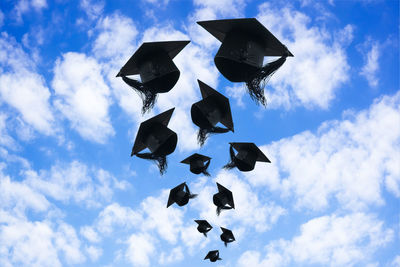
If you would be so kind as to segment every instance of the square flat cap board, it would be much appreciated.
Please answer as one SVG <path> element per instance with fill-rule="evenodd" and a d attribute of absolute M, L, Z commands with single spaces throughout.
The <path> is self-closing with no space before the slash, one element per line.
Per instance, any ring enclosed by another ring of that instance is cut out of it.
<path fill-rule="evenodd" d="M 207 98 L 208 96 L 215 95 L 219 101 L 218 101 L 221 106 L 221 108 L 224 112 L 224 116 L 222 116 L 221 121 L 222 124 L 226 127 L 233 130 L 234 126 L 233 125 L 233 121 L 230 106 L 229 99 L 214 89 L 203 82 L 199 80 L 198 81 L 198 82 L 202 96 L 203 99 Z"/>
<path fill-rule="evenodd" d="M 171 60 L 191 41 L 175 41 L 153 42 L 146 42 L 141 45 L 127 62 L 121 69 L 117 76 L 117 77 L 121 76 L 125 76 L 139 74 L 138 63 L 146 57 L 150 53 L 160 51 L 164 51 L 170 56 Z"/>
<path fill-rule="evenodd" d="M 175 197 L 177 193 L 177 192 L 182 191 L 186 188 L 185 187 L 186 183 L 185 182 L 181 184 L 170 190 L 169 199 L 168 198 L 167 208 L 173 204 L 174 202 L 175 204 Z"/>
<path fill-rule="evenodd" d="M 234 209 L 235 208 L 234 204 L 233 195 L 231 191 L 223 186 L 217 182 L 217 186 L 219 193 L 222 193 L 228 198 L 229 202 L 228 204 Z"/>
<path fill-rule="evenodd" d="M 174 109 L 174 108 L 171 109 L 166 111 L 147 120 L 141 123 L 136 137 L 134 145 L 132 149 L 132 155 L 141 151 L 146 148 L 146 146 L 144 142 L 147 137 L 148 133 L 147 133 L 150 128 L 155 124 L 153 123 L 159 123 L 164 125 L 167 126 L 173 113 Z"/>
<path fill-rule="evenodd" d="M 206 161 L 211 159 L 210 157 L 196 153 L 194 153 L 194 154 L 181 161 L 181 163 L 188 164 L 189 164 L 193 161 L 197 160 L 201 160 L 202 162 L 206 162 Z"/>
<path fill-rule="evenodd" d="M 257 157 L 256 161 L 265 162 L 271 163 L 271 162 L 261 150 L 253 143 L 230 143 L 233 147 L 235 149 L 238 151 L 244 150 L 247 151 L 251 151 L 257 153 Z"/>
<path fill-rule="evenodd" d="M 276 37 L 255 18 L 242 18 L 240 19 L 230 19 L 218 20 L 202 21 L 196 22 L 200 25 L 220 41 L 223 42 L 225 38 L 226 34 L 233 30 L 236 30 L 244 32 L 256 37 L 263 42 L 264 46 L 264 56 L 284 56 L 287 52 L 289 57 L 294 55 L 288 50 L 286 46 L 281 43 Z"/>

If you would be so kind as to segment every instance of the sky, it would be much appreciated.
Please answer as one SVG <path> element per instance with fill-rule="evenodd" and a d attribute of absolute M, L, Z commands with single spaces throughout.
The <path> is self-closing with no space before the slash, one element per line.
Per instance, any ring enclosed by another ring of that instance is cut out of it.
<path fill-rule="evenodd" d="M 400 266 L 400 105 L 399 70 L 399 1 L 331 1 L 161 0 L 98 1 L 88 0 L 2 0 L 0 4 L 0 266 L 270 266 Z M 230 83 L 216 69 L 213 59 L 221 44 L 195 21 L 255 17 L 295 54 L 272 77 L 265 89 L 268 104 L 266 108 L 257 105 L 249 98 L 243 83 Z M 181 73 L 178 83 L 169 93 L 160 94 L 153 110 L 142 117 L 140 97 L 115 74 L 143 42 L 191 40 L 174 61 Z M 175 106 L 169 127 L 178 134 L 178 147 L 168 158 L 168 171 L 161 177 L 155 163 L 129 156 L 140 122 Z M 197 78 L 229 97 L 236 132 L 211 136 L 200 149 L 196 140 L 197 129 L 190 119 L 190 106 L 201 99 Z M 229 142 L 255 142 L 271 160 L 270 164 L 258 162 L 254 170 L 246 173 L 221 169 L 229 160 Z M 216 181 L 233 191 L 236 208 L 217 215 L 211 197 L 217 192 Z M 197 196 L 184 207 L 173 206 L 166 208 L 169 190 L 184 181 Z M 188 166 L 179 162 L 195 152 L 211 156 L 210 177 L 190 173 Z M 195 219 L 207 219 L 214 227 L 206 238 L 196 230 Z M 219 237 L 219 227 L 231 229 L 237 240 L 225 247 Z M 219 249 L 222 261 L 212 263 L 203 260 L 208 251 Z"/>

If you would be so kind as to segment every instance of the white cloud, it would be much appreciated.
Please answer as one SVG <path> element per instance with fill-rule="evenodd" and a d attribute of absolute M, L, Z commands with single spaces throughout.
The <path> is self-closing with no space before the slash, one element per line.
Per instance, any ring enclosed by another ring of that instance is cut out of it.
<path fill-rule="evenodd" d="M 80 0 L 80 1 L 80 8 L 85 12 L 89 19 L 93 20 L 97 18 L 103 13 L 105 2 L 103 1 L 82 0 Z"/>
<path fill-rule="evenodd" d="M 89 241 L 93 243 L 96 243 L 100 241 L 100 238 L 98 234 L 93 228 L 94 227 L 87 226 L 85 226 L 80 229 L 80 234 L 86 238 Z"/>
<path fill-rule="evenodd" d="M 81 263 L 85 261 L 85 257 L 80 251 L 80 242 L 76 236 L 75 230 L 69 225 L 62 223 L 57 227 L 46 221 L 38 221 L 32 222 L 21 219 L 12 218 L 8 221 L 4 222 L 0 225 L 0 264 L 3 266 L 48 266 L 54 267 L 61 266 L 60 254 L 64 255 L 64 259 L 71 264 Z"/>
<path fill-rule="evenodd" d="M 125 255 L 128 260 L 135 266 L 150 266 L 150 257 L 154 254 L 155 250 L 155 245 L 154 247 L 153 239 L 150 235 L 146 234 L 132 234 L 129 238 L 127 242 L 128 244 L 128 248 Z"/>
<path fill-rule="evenodd" d="M 138 32 L 133 22 L 130 18 L 124 16 L 117 13 L 111 15 L 103 18 L 97 23 L 96 30 L 98 33 L 93 45 L 93 51 L 97 59 L 109 59 L 113 65 L 121 63 L 120 60 L 125 56 L 127 60 L 133 53 L 135 40 Z M 115 78 L 116 73 L 114 75 Z"/>
<path fill-rule="evenodd" d="M 306 15 L 288 7 L 280 8 L 274 8 L 269 3 L 265 3 L 259 6 L 259 13 L 257 17 L 261 23 L 267 27 L 294 55 L 294 58 L 288 58 L 285 64 L 274 74 L 265 90 L 267 96 L 269 108 L 278 108 L 282 107 L 289 109 L 298 106 L 304 106 L 307 108 L 320 108 L 327 109 L 334 98 L 337 91 L 343 83 L 347 81 L 349 77 L 348 73 L 349 68 L 344 47 L 339 41 L 334 39 L 333 36 L 338 34 L 328 32 L 322 27 L 314 26 L 310 26 L 311 19 Z M 339 35 L 344 38 L 345 32 L 339 30 Z M 352 35 L 347 34 L 348 39 Z"/>
<path fill-rule="evenodd" d="M 7 123 L 8 116 L 4 113 L 0 113 L 0 145 L 5 146 L 12 149 L 14 148 L 15 150 L 16 145 L 15 140 L 8 134 Z"/>
<path fill-rule="evenodd" d="M 322 124 L 316 133 L 306 131 L 289 138 L 282 139 L 262 148 L 273 162 L 267 166 L 261 165 L 256 167 L 255 171 L 246 175 L 249 181 L 254 185 L 266 185 L 272 190 L 281 191 L 286 197 L 293 196 L 298 207 L 319 210 L 329 207 L 329 200 L 333 197 L 339 201 L 342 208 L 354 210 L 364 209 L 371 205 L 382 205 L 384 201 L 381 190 L 385 187 L 397 197 L 400 197 L 400 146 L 400 119 L 399 114 L 400 92 L 393 96 L 385 96 L 375 101 L 369 109 L 358 112 L 346 112 L 342 121 L 328 121 Z"/>
<path fill-rule="evenodd" d="M 368 45 L 370 49 L 364 56 L 365 64 L 362 68 L 359 74 L 363 76 L 367 79 L 369 86 L 373 87 L 377 87 L 379 83 L 379 79 L 377 75 L 377 73 L 379 69 L 379 62 L 378 62 L 380 54 L 380 47 L 378 43 L 377 42 L 371 43 L 371 41 L 367 40 Z"/>
<path fill-rule="evenodd" d="M 82 54 L 70 52 L 63 55 L 63 58 L 56 61 L 54 71 L 55 75 L 52 84 L 55 94 L 54 106 L 70 121 L 72 129 L 76 129 L 82 137 L 93 142 L 105 143 L 107 138 L 114 135 L 114 130 L 112 126 L 108 112 L 112 101 L 110 97 L 110 91 L 108 87 L 105 83 L 101 71 L 101 67 L 95 59 Z"/>
<path fill-rule="evenodd" d="M 159 264 L 163 265 L 171 263 L 175 263 L 182 260 L 184 257 L 183 250 L 182 252 L 182 247 L 179 246 L 174 248 L 169 252 L 162 252 L 160 256 L 159 263 Z"/>
<path fill-rule="evenodd" d="M 50 93 L 42 76 L 36 73 L 35 65 L 31 58 L 26 54 L 18 43 L 6 33 L 1 33 L 0 38 L 0 103 L 6 103 L 17 110 L 21 114 L 24 121 L 43 134 L 50 135 L 55 133 L 54 126 L 54 119 L 52 111 L 49 104 Z"/>
<path fill-rule="evenodd" d="M 50 204 L 46 198 L 41 194 L 37 192 L 27 185 L 23 183 L 16 181 L 11 180 L 9 176 L 5 175 L 2 170 L 5 167 L 0 165 L 0 208 L 12 211 L 16 215 L 20 217 L 24 217 L 25 212 L 28 208 L 34 210 L 32 211 L 41 212 L 46 211 L 50 206 Z"/>
<path fill-rule="evenodd" d="M 397 267 L 399 267 L 400 265 L 400 255 L 397 255 L 392 261 L 390 266 Z"/>
<path fill-rule="evenodd" d="M 125 181 L 120 182 L 108 172 L 102 169 L 90 168 L 76 160 L 67 165 L 58 164 L 52 167 L 49 171 L 43 170 L 39 172 L 32 170 L 28 170 L 24 172 L 26 178 L 24 182 L 32 188 L 56 200 L 66 203 L 73 201 L 77 203 L 82 203 L 89 207 L 98 206 L 103 202 L 111 200 L 115 189 L 123 189 L 127 186 Z"/>
<path fill-rule="evenodd" d="M 86 252 L 89 256 L 92 262 L 93 260 L 93 262 L 97 261 L 102 254 L 103 252 L 101 248 L 99 248 L 92 246 L 87 246 L 89 247 L 85 247 Z"/>
<path fill-rule="evenodd" d="M 249 266 L 248 263 L 251 262 L 253 266 L 284 266 L 303 263 L 330 266 L 352 266 L 360 263 L 364 263 L 370 259 L 377 249 L 387 245 L 393 238 L 393 231 L 390 229 L 385 229 L 382 221 L 378 220 L 372 215 L 361 213 L 354 213 L 340 217 L 334 214 L 329 216 L 318 217 L 307 222 L 300 227 L 300 234 L 296 236 L 291 240 L 279 240 L 273 241 L 265 247 L 267 252 L 264 258 L 260 258 L 260 252 L 256 251 L 247 251 L 243 253 L 238 262 L 240 266 Z"/>
<path fill-rule="evenodd" d="M 102 210 L 99 215 L 96 222 L 96 227 L 98 231 L 104 234 L 110 234 L 114 231 L 116 227 L 123 229 L 129 229 L 138 224 L 142 221 L 141 214 L 137 212 L 128 207 L 121 206 L 117 203 L 112 203 Z"/>
<path fill-rule="evenodd" d="M 14 9 L 12 11 L 12 17 L 16 22 L 21 23 L 22 23 L 22 16 L 26 13 L 27 13 L 33 10 L 32 9 L 38 12 L 47 7 L 47 1 L 45 0 L 20 0 L 14 5 Z"/>

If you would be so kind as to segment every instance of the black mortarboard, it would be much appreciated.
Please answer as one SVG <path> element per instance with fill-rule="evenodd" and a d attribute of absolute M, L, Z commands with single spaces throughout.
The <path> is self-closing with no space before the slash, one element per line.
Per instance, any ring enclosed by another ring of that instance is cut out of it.
<path fill-rule="evenodd" d="M 147 42 L 143 43 L 122 68 L 117 75 L 117 77 L 121 76 L 126 83 L 139 93 L 142 98 L 143 102 L 142 112 L 145 112 L 154 106 L 157 93 L 164 93 L 170 91 L 178 81 L 180 74 L 180 72 L 172 60 L 190 41 L 167 41 L 163 42 Z M 135 75 L 140 74 L 141 81 L 128 78 L 125 76 Z"/>
<path fill-rule="evenodd" d="M 235 208 L 234 203 L 233 196 L 232 192 L 223 186 L 216 182 L 218 189 L 219 192 L 213 195 L 213 202 L 217 207 L 217 215 L 219 215 L 222 209 L 233 209 Z"/>
<path fill-rule="evenodd" d="M 207 169 L 210 163 L 211 158 L 210 157 L 195 153 L 196 154 L 193 154 L 187 158 L 181 161 L 181 163 L 188 164 L 190 165 L 190 171 L 195 174 L 199 174 L 202 173 L 205 175 L 210 176 L 210 175 L 207 171 Z"/>
<path fill-rule="evenodd" d="M 278 39 L 255 18 L 244 18 L 240 19 L 228 19 L 196 22 L 209 32 L 222 43 L 214 59 L 215 64 L 222 75 L 232 82 L 246 82 L 247 87 L 252 98 L 264 105 L 266 104 L 263 90 L 265 82 L 285 61 L 286 57 L 294 55 Z M 280 56 L 281 58 L 273 62 L 268 63 L 263 66 L 263 62 L 264 56 Z"/>
<path fill-rule="evenodd" d="M 203 99 L 193 104 L 191 108 L 191 114 L 192 120 L 194 124 L 200 127 L 198 135 L 198 140 L 201 146 L 203 145 L 206 139 L 208 134 L 213 133 L 224 133 L 230 131 L 234 132 L 234 129 L 231 112 L 229 101 L 230 100 L 206 84 L 199 80 L 198 81 L 199 85 Z M 219 122 L 227 128 L 216 127 Z"/>
<path fill-rule="evenodd" d="M 173 108 L 149 119 L 141 123 L 133 146 L 131 156 L 135 155 L 141 158 L 153 160 L 157 160 L 161 175 L 164 173 L 167 165 L 166 156 L 170 154 L 175 150 L 177 143 L 177 134 L 173 131 L 167 127 L 168 124 L 174 110 Z M 138 153 L 141 151 L 145 149 L 145 147 L 149 149 L 151 153 Z"/>
<path fill-rule="evenodd" d="M 175 203 L 180 206 L 184 206 L 185 205 L 190 201 L 188 200 L 194 198 L 198 195 L 194 194 L 191 194 L 189 189 L 185 182 L 181 184 L 170 190 L 169 199 L 168 198 L 167 208 L 173 204 L 174 203 Z"/>
<path fill-rule="evenodd" d="M 205 220 L 194 220 L 194 221 L 199 224 L 198 225 L 197 229 L 200 233 L 204 233 L 202 234 L 207 237 L 207 232 L 209 232 L 213 227 Z"/>
<path fill-rule="evenodd" d="M 229 243 L 235 241 L 235 238 L 231 230 L 221 227 L 220 227 L 223 233 L 220 236 L 221 239 L 224 243 L 226 247 L 228 242 Z"/>
<path fill-rule="evenodd" d="M 218 260 L 222 260 L 219 256 L 219 251 L 217 250 L 212 250 L 214 251 L 209 251 L 205 258 L 204 259 L 204 260 L 208 259 L 212 262 L 216 262 Z"/>
<path fill-rule="evenodd" d="M 230 162 L 223 167 L 229 169 L 236 167 L 241 171 L 245 172 L 253 170 L 257 161 L 266 162 L 270 163 L 271 162 L 259 148 L 253 143 L 230 143 Z M 235 156 L 234 147 L 238 152 Z"/>

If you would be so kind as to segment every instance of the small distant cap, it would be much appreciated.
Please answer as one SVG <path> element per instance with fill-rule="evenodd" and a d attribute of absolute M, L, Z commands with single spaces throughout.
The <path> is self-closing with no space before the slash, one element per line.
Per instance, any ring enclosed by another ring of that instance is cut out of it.
<path fill-rule="evenodd" d="M 199 161 L 205 162 L 211 159 L 210 157 L 196 153 L 193 154 L 185 159 L 181 161 L 181 163 L 188 164 L 189 164 L 194 161 L 201 160 Z"/>

